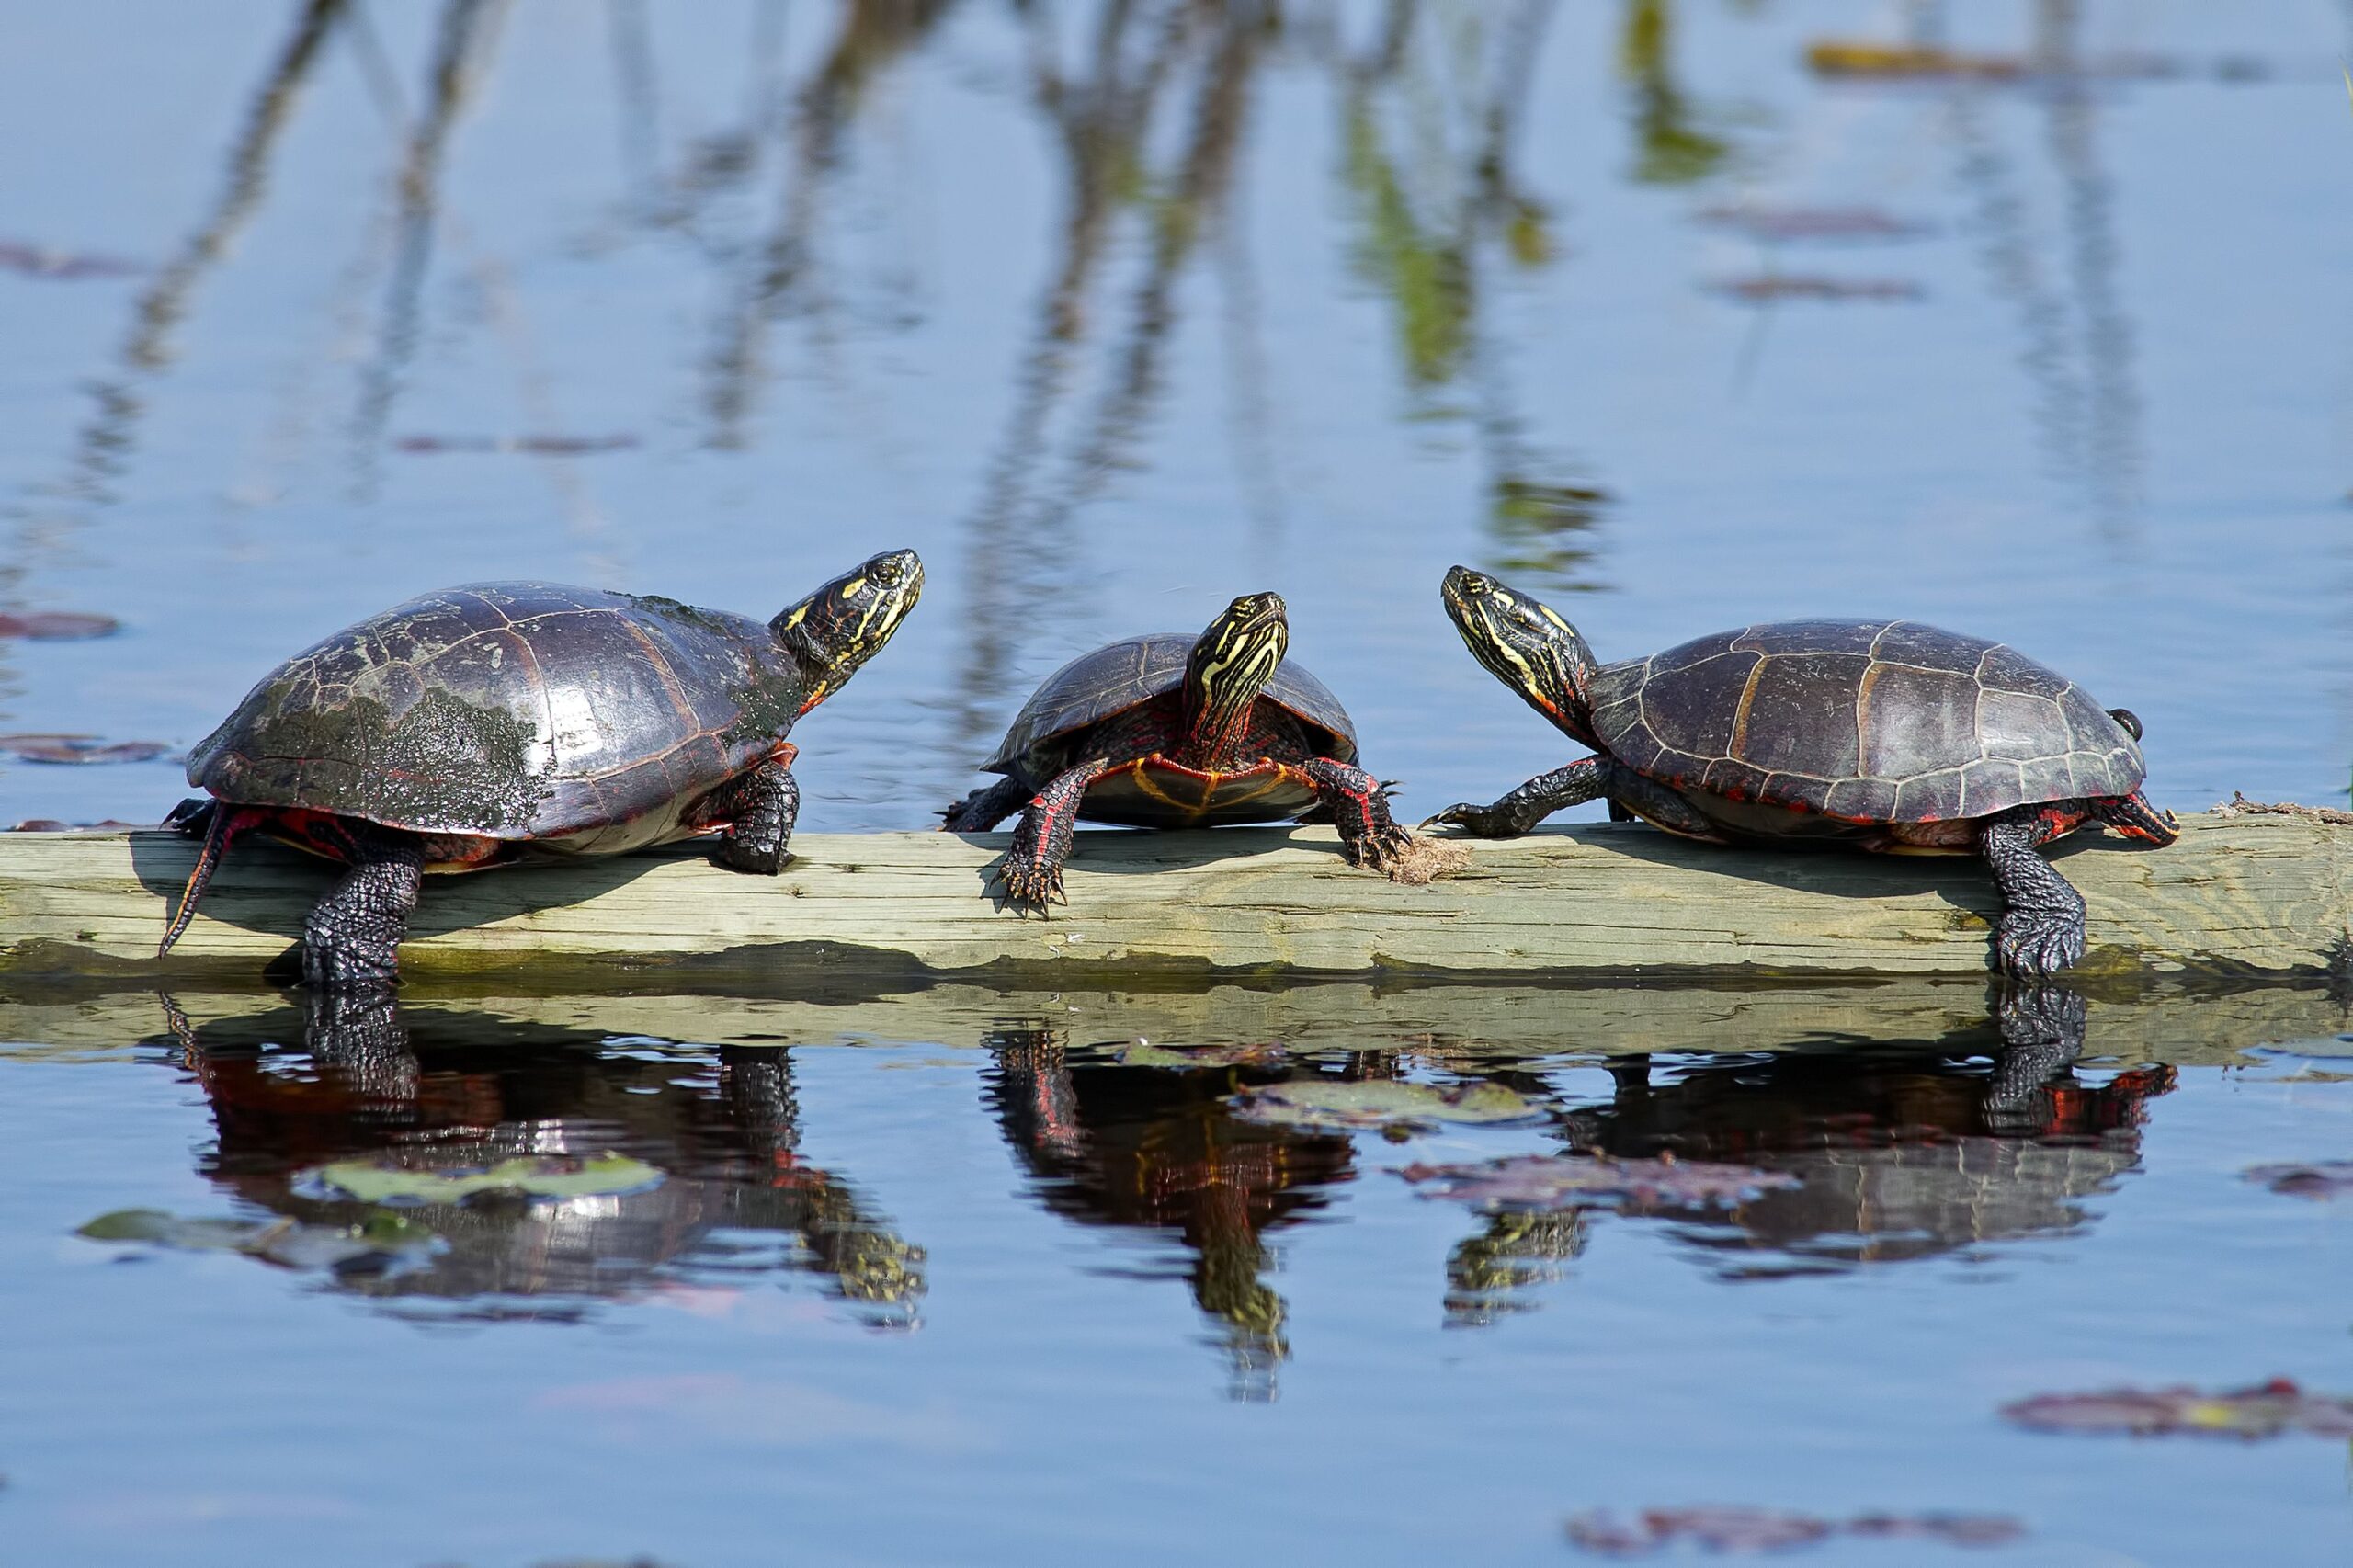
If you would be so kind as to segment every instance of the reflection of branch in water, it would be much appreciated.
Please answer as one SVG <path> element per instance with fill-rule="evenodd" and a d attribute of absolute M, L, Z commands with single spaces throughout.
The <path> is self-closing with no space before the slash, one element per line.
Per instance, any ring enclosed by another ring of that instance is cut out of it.
<path fill-rule="evenodd" d="M 1620 50 L 1620 72 L 1633 87 L 1633 129 L 1639 151 L 1631 177 L 1644 184 L 1690 184 L 1705 178 L 1718 170 L 1730 151 L 1726 142 L 1697 129 L 1689 102 L 1675 80 L 1672 66 L 1672 0 L 1627 0 Z"/>
<path fill-rule="evenodd" d="M 438 29 L 424 114 L 412 128 L 397 178 L 397 238 L 377 351 L 363 373 L 354 426 L 355 464 L 363 494 L 372 491 L 378 456 L 403 374 L 416 347 L 422 287 L 429 267 L 442 162 L 449 142 L 483 70 L 509 0 L 447 0 Z"/>
<path fill-rule="evenodd" d="M 959 744 L 975 744 L 995 723 L 1015 659 L 1023 605 L 1043 591 L 1032 576 L 1063 562 L 1064 541 L 1040 532 L 1052 519 L 1032 516 L 1032 478 L 1046 451 L 1052 415 L 1067 388 L 1087 325 L 1084 302 L 1104 257 L 1110 224 L 1121 198 L 1137 181 L 1142 140 L 1160 93 L 1199 21 L 1200 7 L 1180 2 L 1154 14 L 1150 38 L 1131 80 L 1124 64 L 1134 8 L 1121 0 L 1099 14 L 1087 79 L 1074 84 L 1059 69 L 1042 12 L 1032 12 L 1029 54 L 1034 98 L 1057 130 L 1070 178 L 1059 265 L 1039 304 L 1032 343 L 1017 372 L 1006 432 L 990 465 L 971 519 L 964 573 L 967 634 L 959 670 L 954 727 Z"/>
<path fill-rule="evenodd" d="M 1357 250 L 1358 267 L 1393 305 L 1408 385 L 1424 397 L 1462 381 L 1474 395 L 1470 414 L 1486 460 L 1485 524 L 1496 541 L 1490 562 L 1504 571 L 1538 574 L 1562 586 L 1584 586 L 1593 551 L 1578 540 L 1597 525 L 1607 493 L 1567 473 L 1528 440 L 1507 368 L 1507 347 L 1487 329 L 1483 317 L 1492 250 L 1523 267 L 1541 267 L 1552 255 L 1543 205 L 1517 187 L 1512 143 L 1532 90 L 1533 66 L 1552 13 L 1551 0 L 1525 0 L 1501 19 L 1495 51 L 1467 104 L 1463 151 L 1452 152 L 1444 118 L 1421 115 L 1411 119 L 1418 141 L 1438 143 L 1392 157 L 1381 136 L 1381 96 L 1393 92 L 1414 102 L 1451 97 L 1399 79 L 1422 60 L 1399 30 L 1411 7 L 1393 6 L 1381 50 L 1370 62 L 1346 71 L 1347 174 L 1364 231 Z M 1444 170 L 1449 176 L 1417 199 L 1401 168 Z"/>
<path fill-rule="evenodd" d="M 2049 144 L 2063 187 L 2074 304 L 2042 277 L 2013 165 L 1995 146 L 1985 94 L 1967 82 L 1953 86 L 1948 111 L 1960 153 L 1957 175 L 1975 199 L 1978 228 L 1987 236 L 1981 252 L 1995 292 L 2014 301 L 2024 340 L 2019 358 L 2036 389 L 2035 422 L 2050 464 L 2061 477 L 2078 479 L 2102 530 L 2113 540 L 2137 509 L 2140 403 L 2132 376 L 2132 334 L 2114 281 L 2121 262 L 2115 240 L 2110 187 L 2096 162 L 2094 107 L 2075 65 L 2071 36 L 2073 7 L 2063 5 L 2041 11 L 2036 57 L 2048 82 Z"/>
<path fill-rule="evenodd" d="M 63 493 L 77 499 L 97 503 L 109 499 L 105 482 L 120 474 L 133 443 L 133 429 L 144 407 L 137 387 L 169 365 L 176 355 L 172 335 L 189 307 L 195 289 L 231 248 L 267 192 L 270 159 L 320 52 L 345 11 L 344 0 L 309 0 L 297 16 L 292 32 L 262 81 L 243 129 L 228 153 L 225 178 L 212 208 L 176 256 L 134 301 L 132 328 L 120 351 L 120 370 L 91 385 L 97 411 L 82 430 Z"/>
<path fill-rule="evenodd" d="M 2072 277 L 2081 324 L 2086 389 L 2081 460 L 2097 522 L 2112 541 L 2121 541 L 2137 512 L 2140 467 L 2138 427 L 2140 403 L 2133 381 L 2133 334 L 2115 283 L 2121 264 L 2113 215 L 2112 187 L 2097 162 L 2096 106 L 2082 73 L 2075 69 L 2073 40 L 2078 19 L 2075 0 L 2043 0 L 2038 14 L 2039 51 L 2049 49 L 2048 65 L 2056 86 L 2049 98 L 2048 137 L 2052 161 L 2063 186 Z"/>
<path fill-rule="evenodd" d="M 658 202 L 659 95 L 658 79 L 643 0 L 608 0 L 607 14 L 615 79 L 620 158 L 631 205 L 641 213 L 652 213 Z"/>
<path fill-rule="evenodd" d="M 840 33 L 799 97 L 791 122 L 793 155 L 786 174 L 782 209 L 768 239 L 749 253 L 709 357 L 710 445 L 725 450 L 745 446 L 745 427 L 757 392 L 767 381 L 765 348 L 766 329 L 779 316 L 796 308 L 822 320 L 829 309 L 814 261 L 814 241 L 823 212 L 821 197 L 841 161 L 842 133 L 875 77 L 918 45 L 950 9 L 955 0 L 870 0 L 845 9 Z"/>

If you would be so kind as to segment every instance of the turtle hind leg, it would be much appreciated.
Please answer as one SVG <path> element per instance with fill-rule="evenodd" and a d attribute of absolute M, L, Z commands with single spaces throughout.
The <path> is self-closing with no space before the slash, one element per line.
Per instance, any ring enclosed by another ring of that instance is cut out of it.
<path fill-rule="evenodd" d="M 2031 980 L 2072 966 L 2082 958 L 2086 941 L 2084 901 L 2075 888 L 2038 853 L 2040 847 L 2083 818 L 2082 803 L 2073 801 L 2026 805 L 1987 818 L 1979 834 L 1979 849 L 1988 862 L 2006 907 L 1997 922 L 1995 939 L 1997 967 L 2006 972 Z"/>
<path fill-rule="evenodd" d="M 334 888 L 317 901 L 306 919 L 301 947 L 302 975 L 305 984 L 326 991 L 390 987 L 397 979 L 397 948 L 419 895 L 425 861 L 423 843 L 417 835 L 353 824 L 345 835 L 347 869 Z"/>
<path fill-rule="evenodd" d="M 1086 790 L 1110 767 L 1108 758 L 1094 758 L 1069 768 L 1051 780 L 1029 801 L 1014 832 L 1013 844 L 992 876 L 1003 887 L 1006 903 L 1022 913 L 1033 909 L 1043 915 L 1051 902 L 1068 903 L 1063 889 L 1063 868 L 1072 851 L 1078 810 Z"/>
<path fill-rule="evenodd" d="M 796 778 L 783 762 L 769 762 L 749 771 L 728 787 L 723 811 L 733 823 L 721 838 L 716 856 L 727 867 L 747 872 L 772 876 L 779 873 L 789 858 L 789 845 L 797 819 L 801 797 Z"/>
<path fill-rule="evenodd" d="M 1007 816 L 1026 806 L 1031 793 L 1018 778 L 1006 777 L 987 787 L 972 791 L 966 798 L 942 810 L 942 831 L 956 833 L 992 831 Z"/>
<path fill-rule="evenodd" d="M 1363 769 L 1326 757 L 1315 757 L 1297 767 L 1316 791 L 1319 814 L 1327 812 L 1338 830 L 1343 854 L 1350 865 L 1389 871 L 1392 863 L 1414 843 L 1411 835 L 1392 819 L 1388 803 L 1389 788 Z"/>

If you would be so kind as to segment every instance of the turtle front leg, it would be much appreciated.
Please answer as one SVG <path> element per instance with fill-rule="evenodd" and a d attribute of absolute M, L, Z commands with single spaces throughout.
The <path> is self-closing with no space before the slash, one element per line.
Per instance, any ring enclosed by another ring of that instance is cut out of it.
<path fill-rule="evenodd" d="M 942 810 L 942 830 L 954 833 L 984 832 L 995 829 L 1006 817 L 1023 808 L 1030 794 L 1019 779 L 1010 777 L 998 779 L 995 784 L 971 792 L 965 799 Z"/>
<path fill-rule="evenodd" d="M 1363 769 L 1326 757 L 1316 757 L 1298 767 L 1314 790 L 1321 810 L 1328 812 L 1338 829 L 1343 855 L 1350 865 L 1385 871 L 1413 843 L 1410 833 L 1393 821 L 1388 804 L 1389 788 Z"/>
<path fill-rule="evenodd" d="M 1996 965 L 2005 972 L 2031 980 L 2071 967 L 2082 958 L 2086 943 L 2085 905 L 2080 894 L 2036 851 L 2086 815 L 2081 802 L 2052 802 L 2022 806 L 1987 818 L 1979 835 L 1979 849 L 1989 863 L 2006 908 L 1995 927 Z"/>
<path fill-rule="evenodd" d="M 1003 887 L 1006 903 L 1017 911 L 1046 914 L 1051 902 L 1067 903 L 1062 871 L 1072 851 L 1078 809 L 1086 790 L 1109 768 L 1108 758 L 1094 758 L 1064 771 L 1041 789 L 1024 809 L 1007 853 L 993 875 Z"/>
<path fill-rule="evenodd" d="M 723 864 L 737 870 L 772 876 L 779 873 L 789 858 L 789 846 L 800 803 L 800 790 L 787 761 L 768 761 L 739 778 L 730 788 L 725 812 L 733 823 L 722 836 L 716 854 Z"/>
<path fill-rule="evenodd" d="M 416 835 L 383 829 L 350 835 L 347 870 L 337 883 L 316 902 L 306 919 L 301 952 L 304 984 L 322 990 L 355 990 L 389 987 L 397 983 L 397 948 L 419 896 L 425 859 L 422 842 Z"/>
<path fill-rule="evenodd" d="M 1561 810 L 1604 797 L 1609 790 L 1614 766 L 1603 757 L 1588 757 L 1529 780 L 1486 807 L 1457 802 L 1425 821 L 1423 826 L 1439 824 L 1460 826 L 1476 837 L 1510 838 L 1526 834 L 1546 817 Z"/>

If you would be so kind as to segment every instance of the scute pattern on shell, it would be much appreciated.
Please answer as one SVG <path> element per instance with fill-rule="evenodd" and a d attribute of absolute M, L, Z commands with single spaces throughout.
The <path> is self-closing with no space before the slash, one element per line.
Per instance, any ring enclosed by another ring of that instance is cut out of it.
<path fill-rule="evenodd" d="M 266 676 L 225 722 L 189 754 L 189 782 L 238 803 L 320 809 L 401 828 L 518 839 L 575 835 L 676 809 L 772 755 L 784 731 L 744 723 L 748 713 L 789 723 L 808 682 L 760 621 L 653 598 L 540 583 L 483 583 L 419 597 L 321 641 Z"/>
<path fill-rule="evenodd" d="M 2006 645 L 1907 621 L 1805 620 L 1758 625 L 1696 639 L 1647 658 L 1608 665 L 1592 684 L 1594 730 L 1606 751 L 1626 766 L 1677 787 L 1861 823 L 1930 822 L 1978 817 L 2034 801 L 2131 794 L 2145 774 L 2134 739 L 2078 686 Z"/>
<path fill-rule="evenodd" d="M 1199 634 L 1170 632 L 1122 639 L 1067 663 L 1044 681 L 1016 717 L 996 754 L 982 766 L 983 770 L 1048 778 L 1073 760 L 1058 743 L 1098 722 L 1182 687 L 1186 662 Z M 1322 754 L 1343 762 L 1355 762 L 1358 748 L 1353 724 L 1336 697 L 1313 675 L 1288 658 L 1279 665 L 1263 695 L 1333 739 Z"/>

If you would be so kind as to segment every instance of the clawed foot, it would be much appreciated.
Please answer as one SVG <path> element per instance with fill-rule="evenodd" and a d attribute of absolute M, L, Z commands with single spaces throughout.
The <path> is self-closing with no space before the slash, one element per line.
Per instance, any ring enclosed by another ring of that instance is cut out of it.
<path fill-rule="evenodd" d="M 1390 872 L 1415 842 L 1408 830 L 1393 823 L 1387 823 L 1370 833 L 1343 838 L 1341 846 L 1344 857 L 1349 865 L 1385 872 Z"/>
<path fill-rule="evenodd" d="M 966 813 L 982 797 L 989 792 L 986 789 L 974 789 L 964 798 L 940 809 L 938 813 L 943 820 L 939 830 L 954 833 L 976 830 L 967 828 Z"/>
<path fill-rule="evenodd" d="M 2081 915 L 2041 914 L 2014 910 L 2002 917 L 1995 934 L 1997 965 L 2003 972 L 2024 979 L 2040 979 L 2074 966 L 2083 956 L 2086 937 Z"/>
<path fill-rule="evenodd" d="M 1499 806 L 1481 806 L 1462 801 L 1450 806 L 1418 824 L 1424 829 L 1439 824 L 1458 827 L 1473 836 L 1494 839 L 1512 838 L 1524 835 L 1533 824 L 1520 821 Z"/>
<path fill-rule="evenodd" d="M 1049 863 L 1018 850 L 1009 851 L 994 874 L 994 881 L 1002 886 L 1006 904 L 1024 915 L 1033 911 L 1045 917 L 1052 903 L 1067 903 L 1062 868 L 1058 863 Z"/>

